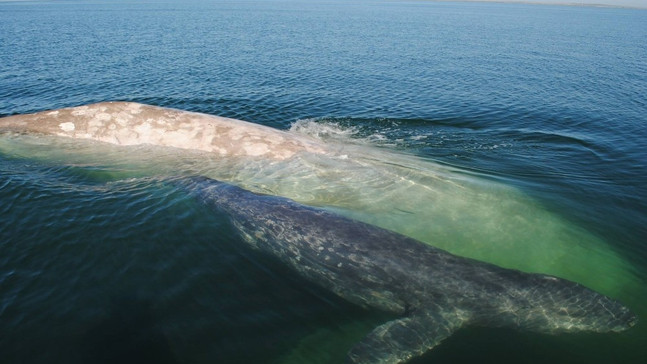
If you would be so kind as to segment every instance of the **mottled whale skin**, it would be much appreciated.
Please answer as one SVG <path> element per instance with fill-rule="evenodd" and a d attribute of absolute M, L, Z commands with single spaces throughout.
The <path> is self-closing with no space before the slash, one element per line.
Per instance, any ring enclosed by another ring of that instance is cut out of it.
<path fill-rule="evenodd" d="M 638 318 L 620 303 L 574 282 L 547 275 L 525 273 L 454 255 L 394 232 L 343 217 L 321 209 L 305 206 L 285 198 L 253 193 L 235 186 L 204 177 L 192 177 L 178 182 L 198 199 L 227 215 L 245 240 L 252 248 L 275 257 L 305 279 L 353 303 L 363 307 L 392 313 L 400 317 L 377 327 L 347 353 L 347 363 L 404 363 L 429 351 L 459 328 L 470 325 L 496 327 L 507 327 L 543 333 L 590 331 L 595 332 L 619 332 L 633 326 Z"/>
<path fill-rule="evenodd" d="M 35 133 L 93 140 L 120 145 L 136 145 L 147 144 L 212 152 L 224 157 L 258 157 L 273 160 L 282 160 L 287 159 L 302 151 L 317 153 L 327 153 L 321 145 L 279 130 L 245 121 L 130 102 L 104 102 L 95 104 L 6 117 L 0 119 L 0 130 Z"/>

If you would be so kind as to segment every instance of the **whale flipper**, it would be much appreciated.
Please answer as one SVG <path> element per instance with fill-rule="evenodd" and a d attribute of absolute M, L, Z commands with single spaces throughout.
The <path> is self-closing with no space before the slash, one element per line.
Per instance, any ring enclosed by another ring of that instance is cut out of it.
<path fill-rule="evenodd" d="M 350 350 L 347 357 L 347 363 L 371 363 L 390 364 L 403 363 L 415 357 L 420 356 L 430 350 L 462 326 L 466 321 L 465 317 L 457 312 L 439 314 L 435 312 L 426 312 L 390 321 L 376 328 Z"/>

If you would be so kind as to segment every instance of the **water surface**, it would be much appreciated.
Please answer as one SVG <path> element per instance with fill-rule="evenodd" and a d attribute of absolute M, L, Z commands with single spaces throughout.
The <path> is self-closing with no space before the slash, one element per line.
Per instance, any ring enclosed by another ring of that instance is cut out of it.
<path fill-rule="evenodd" d="M 69 362 L 272 363 L 338 363 L 353 344 L 385 318 L 354 307 L 303 282 L 273 262 L 245 250 L 226 218 L 213 213 L 168 182 L 178 176 L 200 174 L 232 182 L 255 191 L 282 195 L 398 231 L 459 254 L 522 270 L 548 273 L 575 280 L 623 301 L 643 318 L 637 327 L 623 334 L 545 336 L 499 329 L 463 329 L 419 362 L 481 362 L 636 363 L 646 356 L 647 278 L 647 161 L 644 153 L 647 77 L 647 12 L 642 10 L 500 4 L 370 1 L 335 2 L 270 1 L 112 2 L 70 1 L 0 3 L 0 116 L 113 100 L 127 100 L 239 118 L 316 139 L 339 151 L 332 157 L 305 156 L 280 163 L 252 159 L 224 160 L 202 153 L 144 146 L 124 148 L 91 142 L 32 135 L 0 134 L 0 351 L 9 363 Z"/>

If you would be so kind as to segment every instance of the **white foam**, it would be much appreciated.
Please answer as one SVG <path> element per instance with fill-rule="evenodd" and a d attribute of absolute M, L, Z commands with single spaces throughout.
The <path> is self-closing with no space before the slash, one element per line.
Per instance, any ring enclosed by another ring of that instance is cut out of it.
<path fill-rule="evenodd" d="M 298 120 L 291 125 L 290 132 L 297 134 L 304 135 L 323 141 L 331 141 L 335 140 L 342 141 L 352 141 L 352 138 L 358 134 L 358 129 L 353 127 L 344 127 L 335 122 L 322 121 L 318 121 L 315 119 L 301 119 L 303 120 Z"/>

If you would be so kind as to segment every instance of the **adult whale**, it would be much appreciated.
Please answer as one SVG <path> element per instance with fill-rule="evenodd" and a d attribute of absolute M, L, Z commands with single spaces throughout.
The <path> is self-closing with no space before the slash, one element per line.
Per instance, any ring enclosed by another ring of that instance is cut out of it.
<path fill-rule="evenodd" d="M 548 275 L 525 273 L 454 255 L 394 232 L 343 217 L 321 209 L 304 206 L 286 198 L 256 194 L 235 186 L 204 177 L 192 177 L 178 182 L 200 200 L 227 214 L 246 242 L 253 248 L 276 258 L 304 278 L 357 305 L 392 313 L 400 317 L 376 328 L 348 352 L 347 361 L 354 363 L 403 363 L 430 350 L 458 329 L 467 325 L 509 327 L 545 333 L 588 331 L 597 332 L 618 332 L 633 326 L 638 318 L 620 303 L 576 283 Z"/>
<path fill-rule="evenodd" d="M 0 119 L 0 131 L 5 130 L 63 136 L 78 139 L 88 139 L 120 145 L 134 145 L 147 144 L 205 151 L 212 152 L 225 157 L 259 157 L 275 160 L 287 159 L 302 151 L 317 153 L 326 153 L 325 148 L 321 145 L 286 132 L 261 125 L 239 120 L 130 102 L 104 102 L 94 104 L 6 117 Z"/>

